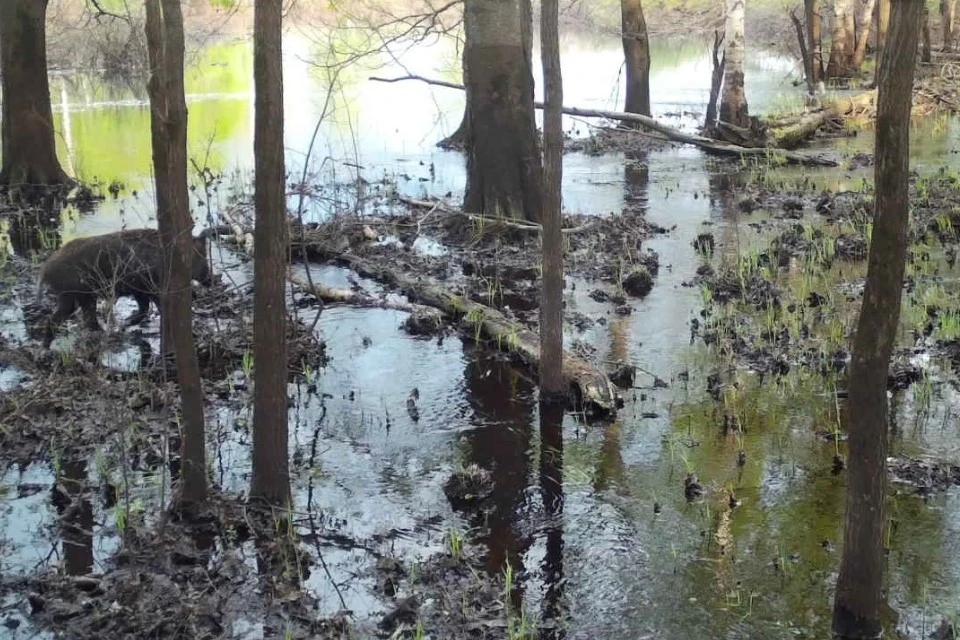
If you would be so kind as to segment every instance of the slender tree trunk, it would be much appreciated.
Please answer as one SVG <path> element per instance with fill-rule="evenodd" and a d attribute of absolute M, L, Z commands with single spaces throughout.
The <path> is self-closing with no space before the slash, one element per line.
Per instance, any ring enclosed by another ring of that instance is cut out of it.
<path fill-rule="evenodd" d="M 809 94 L 814 95 L 816 88 L 816 83 L 814 71 L 813 55 L 808 51 L 805 33 L 805 28 L 794 11 L 790 11 L 789 16 L 794 26 L 797 37 L 800 54 L 804 67 L 805 78 Z"/>
<path fill-rule="evenodd" d="M 879 84 L 880 70 L 880 61 L 882 57 L 882 52 L 885 46 L 890 19 L 891 9 L 891 0 L 879 0 L 878 6 L 877 23 L 876 48 L 875 57 L 875 84 Z"/>
<path fill-rule="evenodd" d="M 720 120 L 735 126 L 745 128 L 750 127 L 748 108 L 744 85 L 745 43 L 744 27 L 745 13 L 745 0 L 726 0 L 725 63 L 722 92 L 719 113 Z"/>
<path fill-rule="evenodd" d="M 712 54 L 712 72 L 710 93 L 705 115 L 704 130 L 709 133 L 713 131 L 717 122 L 717 106 L 720 92 L 723 82 L 725 66 L 725 56 L 723 49 L 724 34 L 719 31 L 715 31 L 714 36 L 714 44 Z"/>
<path fill-rule="evenodd" d="M 894 0 L 892 7 L 892 34 L 881 59 L 875 149 L 875 204 L 874 223 L 869 254 L 867 280 L 854 343 L 849 380 L 849 459 L 844 546 L 834 605 L 833 630 L 843 638 L 879 638 L 882 631 L 880 620 L 884 566 L 884 536 L 887 478 L 887 374 L 899 318 L 908 240 L 909 124 L 918 35 L 923 0 Z"/>
<path fill-rule="evenodd" d="M 943 51 L 952 51 L 953 47 L 953 24 L 955 8 L 955 0 L 941 0 L 940 6 L 942 26 L 943 43 L 942 46 Z"/>
<path fill-rule="evenodd" d="M 830 56 L 826 72 L 827 77 L 837 78 L 850 77 L 852 70 L 851 66 L 854 54 L 854 5 L 853 0 L 834 0 L 834 10 Z"/>
<path fill-rule="evenodd" d="M 187 114 L 184 85 L 184 33 L 180 0 L 146 0 L 146 32 L 151 72 L 148 87 L 151 105 L 151 128 L 157 207 L 157 217 L 163 251 L 164 266 L 161 287 L 161 322 L 166 328 L 164 335 L 168 341 L 164 348 L 173 350 L 181 399 L 181 418 L 183 433 L 181 451 L 182 466 L 179 487 L 180 507 L 190 509 L 205 501 L 207 494 L 203 400 L 199 367 L 194 342 L 192 323 L 192 290 L 191 285 L 194 248 L 187 182 Z"/>
<path fill-rule="evenodd" d="M 621 14 L 622 44 L 625 58 L 626 78 L 626 91 L 624 111 L 651 116 L 649 81 L 650 59 L 649 40 L 641 0 L 621 0 Z"/>
<path fill-rule="evenodd" d="M 929 22 L 929 11 L 926 5 L 924 3 L 921 20 L 921 38 L 922 44 L 921 61 L 925 63 L 930 63 L 932 54 L 931 49 L 931 36 Z"/>
<path fill-rule="evenodd" d="M 860 29 L 858 36 L 852 64 L 855 69 L 860 69 L 866 56 L 866 52 L 873 20 L 872 20 L 876 4 L 876 0 L 867 0 L 862 9 L 859 25 Z"/>
<path fill-rule="evenodd" d="M 282 59 L 281 55 L 282 7 L 280 0 L 255 0 L 254 29 L 255 129 L 254 140 L 255 162 L 254 339 L 254 418 L 253 473 L 250 498 L 278 508 L 288 508 L 290 500 L 288 449 L 287 332 L 285 297 L 285 274 L 289 251 L 285 182 Z"/>
<path fill-rule="evenodd" d="M 12 187 L 29 191 L 29 187 L 70 185 L 71 181 L 62 168 L 57 157 L 46 58 L 45 18 L 48 0 L 0 0 L 0 73 L 2 80 L 2 163 L 0 167 L 0 187 Z"/>
<path fill-rule="evenodd" d="M 533 80 L 530 59 L 533 27 L 523 19 L 529 7 L 529 0 L 466 0 L 464 18 L 469 73 L 466 88 L 470 122 L 469 147 L 464 209 L 489 215 L 536 220 L 541 211 L 541 162 L 535 127 Z"/>
<path fill-rule="evenodd" d="M 563 281 L 563 243 L 561 229 L 561 198 L 563 141 L 562 128 L 562 104 L 563 96 L 559 41 L 559 0 L 542 0 L 541 19 L 541 40 L 545 106 L 544 111 L 544 141 L 542 233 L 541 237 L 543 261 L 540 315 L 540 385 L 542 398 L 557 399 L 562 406 L 565 386 L 562 367 L 563 351 L 563 333 L 562 329 L 563 307 L 562 299 Z"/>

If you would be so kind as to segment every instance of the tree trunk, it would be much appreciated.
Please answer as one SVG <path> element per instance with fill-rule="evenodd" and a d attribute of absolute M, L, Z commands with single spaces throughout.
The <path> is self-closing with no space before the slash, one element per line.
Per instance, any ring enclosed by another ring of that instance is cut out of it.
<path fill-rule="evenodd" d="M 714 36 L 714 44 L 712 54 L 712 72 L 710 93 L 705 115 L 704 130 L 707 135 L 711 135 L 715 128 L 717 119 L 717 105 L 723 81 L 725 65 L 725 57 L 721 52 L 721 48 L 723 44 L 724 36 L 720 31 L 715 31 Z"/>
<path fill-rule="evenodd" d="M 22 190 L 38 186 L 57 186 L 70 185 L 71 181 L 62 168 L 57 157 L 46 58 L 45 18 L 48 0 L 0 0 L 0 74 L 2 78 L 2 165 L 0 169 L 0 187 L 11 187 Z"/>
<path fill-rule="evenodd" d="M 833 630 L 843 638 L 879 638 L 882 631 L 880 620 L 884 566 L 884 536 L 887 476 L 887 386 L 888 368 L 899 319 L 908 240 L 909 124 L 918 35 L 923 0 L 894 0 L 892 11 L 893 30 L 881 60 L 875 148 L 875 210 L 865 289 L 854 342 L 849 379 L 849 459 L 844 546 L 834 605 Z"/>
<path fill-rule="evenodd" d="M 625 58 L 626 78 L 626 91 L 624 111 L 651 116 L 649 81 L 650 61 L 649 40 L 641 0 L 621 0 L 621 12 L 622 44 Z"/>
<path fill-rule="evenodd" d="M 563 94 L 559 42 L 559 11 L 558 0 L 543 0 L 541 7 L 541 41 L 545 104 L 543 135 L 544 143 L 542 232 L 541 237 L 543 261 L 540 315 L 540 376 L 541 398 L 545 400 L 562 397 L 565 389 L 562 367 L 563 355 L 563 333 L 562 329 L 563 311 L 563 243 L 561 229 L 561 199 L 563 143 L 562 122 L 562 108 Z M 649 98 L 647 93 L 647 111 L 649 111 Z M 626 50 L 626 35 L 623 43 Z"/>
<path fill-rule="evenodd" d="M 921 34 L 922 44 L 921 61 L 925 63 L 931 63 L 931 38 L 929 22 L 929 11 L 926 5 L 924 3 L 921 20 Z"/>
<path fill-rule="evenodd" d="M 285 277 L 289 248 L 289 230 L 286 216 L 282 60 L 281 54 L 282 6 L 280 0 L 256 0 L 254 22 L 255 129 L 254 138 L 255 166 L 254 339 L 254 415 L 253 470 L 250 498 L 277 508 L 289 508 L 290 499 L 288 448 L 287 343 L 285 295 Z"/>
<path fill-rule="evenodd" d="M 852 64 L 855 69 L 860 69 L 865 58 L 868 43 L 872 25 L 872 19 L 876 4 L 876 0 L 867 0 L 863 8 L 860 18 L 860 30 L 858 34 L 857 41 Z"/>
<path fill-rule="evenodd" d="M 891 0 L 879 0 L 877 19 L 877 30 L 875 60 L 875 74 L 874 85 L 878 84 L 880 75 L 880 61 L 882 57 L 882 51 L 885 46 L 890 19 L 891 7 Z"/>
<path fill-rule="evenodd" d="M 541 213 L 541 163 L 535 127 L 533 80 L 527 46 L 532 28 L 523 18 L 530 0 L 466 0 L 464 19 L 469 74 L 466 87 L 470 122 L 469 148 L 464 210 L 490 215 L 535 220 Z"/>
<path fill-rule="evenodd" d="M 743 128 L 749 128 L 750 124 L 744 84 L 745 42 L 744 22 L 745 18 L 745 0 L 726 0 L 725 54 L 724 55 L 725 63 L 722 94 L 720 103 L 719 116 L 721 121 Z"/>
<path fill-rule="evenodd" d="M 813 58 L 807 48 L 804 25 L 800 21 L 795 12 L 791 11 L 789 16 L 794 26 L 797 37 L 800 55 L 804 68 L 805 79 L 809 95 L 814 95 L 816 91 L 816 83 L 814 71 Z"/>
<path fill-rule="evenodd" d="M 812 70 L 813 76 L 812 81 L 815 87 L 821 80 L 824 73 L 822 55 L 822 31 L 821 18 L 818 5 L 816 0 L 804 0 L 804 8 L 806 25 L 807 47 L 808 54 L 811 58 Z"/>
<path fill-rule="evenodd" d="M 941 12 L 943 42 L 942 47 L 943 51 L 951 51 L 953 47 L 953 18 L 955 10 L 955 0 L 941 0 L 940 8 Z"/>
<path fill-rule="evenodd" d="M 834 0 L 834 14 L 832 26 L 832 36 L 830 56 L 826 72 L 827 77 L 834 78 L 842 78 L 851 76 L 854 51 L 854 5 L 853 0 Z"/>
<path fill-rule="evenodd" d="M 187 112 L 184 87 L 184 34 L 180 0 L 146 0 L 146 32 L 151 73 L 148 84 L 151 106 L 151 128 L 157 207 L 157 217 L 163 251 L 164 266 L 161 287 L 161 324 L 167 328 L 163 333 L 167 341 L 162 349 L 173 349 L 181 398 L 182 443 L 179 499 L 181 508 L 194 508 L 207 498 L 203 399 L 199 367 L 194 342 L 192 323 L 192 267 L 194 250 L 187 184 Z"/>

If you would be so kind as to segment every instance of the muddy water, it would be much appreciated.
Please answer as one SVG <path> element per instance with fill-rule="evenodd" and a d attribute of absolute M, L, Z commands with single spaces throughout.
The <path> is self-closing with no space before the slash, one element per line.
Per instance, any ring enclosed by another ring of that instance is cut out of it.
<path fill-rule="evenodd" d="M 416 341 L 397 330 L 404 314 L 385 310 L 327 308 L 316 326 L 328 343 L 329 365 L 304 374 L 316 384 L 292 386 L 290 418 L 296 510 L 316 516 L 303 530 L 316 540 L 338 588 L 319 570 L 307 582 L 328 613 L 349 607 L 366 628 L 386 606 L 372 592 L 374 554 L 394 553 L 409 561 L 442 551 L 448 531 L 478 525 L 451 511 L 441 487 L 455 467 L 474 462 L 492 471 L 497 492 L 482 535 L 488 569 L 498 573 L 508 560 L 520 577 L 516 597 L 531 617 L 559 615 L 567 638 L 821 638 L 827 635 L 843 508 L 843 477 L 830 473 L 834 445 L 811 435 L 834 424 L 836 406 L 820 378 L 799 370 L 775 383 L 740 371 L 734 405 L 744 433 L 724 433 L 721 414 L 706 392 L 706 376 L 721 366 L 714 353 L 690 343 L 690 321 L 703 305 L 699 288 L 684 286 L 700 264 L 690 240 L 709 227 L 728 253 L 756 240 L 736 209 L 736 181 L 696 150 L 674 148 L 634 156 L 569 154 L 565 159 L 564 201 L 567 209 L 609 216 L 629 207 L 644 207 L 650 220 L 672 230 L 647 244 L 662 257 L 654 291 L 623 318 L 587 298 L 588 284 L 570 280 L 568 306 L 587 313 L 607 314 L 607 323 L 565 337 L 593 344 L 602 360 L 627 360 L 643 369 L 616 424 L 588 427 L 566 416 L 561 433 L 541 428 L 534 384 L 494 356 L 455 337 Z M 339 75 L 336 96 L 327 104 L 328 72 L 315 64 L 331 57 L 310 38 L 292 35 L 285 46 L 286 140 L 291 173 L 298 180 L 318 117 L 328 107 L 307 168 L 308 179 L 325 184 L 307 203 L 308 217 L 358 207 L 355 184 L 361 175 L 367 189 L 458 198 L 464 181 L 462 156 L 432 146 L 459 123 L 462 95 L 414 82 L 383 84 L 365 78 L 407 73 L 396 65 L 375 59 Z M 102 569 L 119 546 L 118 507 L 94 489 L 116 474 L 101 459 L 11 466 L 0 479 L 2 572 L 16 575 L 54 564 L 77 573 Z M 152 223 L 148 113 L 142 92 L 106 87 L 88 79 L 62 77 L 53 81 L 61 150 L 74 174 L 124 184 L 119 198 L 109 199 L 92 215 L 64 213 L 62 239 Z M 941 615 L 958 615 L 960 496 L 955 492 L 923 502 L 905 495 L 893 499 L 889 591 L 903 628 L 918 638 L 932 630 Z M 250 47 L 237 43 L 197 51 L 188 81 L 191 157 L 223 178 L 223 186 L 208 203 L 210 211 L 227 203 L 227 188 L 251 177 L 252 115 Z M 700 116 L 709 81 L 708 51 L 695 43 L 669 42 L 655 46 L 652 85 L 655 115 L 690 128 Z M 615 109 L 621 94 L 619 41 L 566 37 L 563 60 L 567 103 Z M 895 453 L 933 453 L 960 462 L 952 387 L 941 386 L 932 414 L 920 422 L 910 393 L 899 399 Z M 212 405 L 208 411 L 212 476 L 223 489 L 240 492 L 249 484 L 250 411 Z M 775 111 L 796 104 L 800 95 L 789 85 L 793 63 L 760 54 L 747 69 L 748 100 L 755 111 Z M 77 515 L 93 537 L 76 541 L 62 528 L 48 489 L 58 473 L 91 495 Z M 455 80 L 456 53 L 451 43 L 408 49 L 402 60 L 408 72 Z M 958 131 L 956 121 L 942 120 L 918 130 L 917 162 L 931 167 L 943 162 Z M 130 477 L 131 504 L 153 515 L 169 496 L 164 473 L 146 470 Z M 855 185 L 868 172 L 806 172 L 789 168 L 771 179 L 813 178 L 837 185 Z M 691 471 L 708 487 L 708 500 L 689 505 L 683 498 L 683 478 Z M 7 306 L 0 317 L 0 330 L 11 339 L 24 339 L 19 311 Z M 312 276 L 334 286 L 347 286 L 349 274 L 339 269 L 314 267 Z M 869 135 L 831 143 L 850 152 L 870 149 Z M 420 392 L 419 420 L 411 418 L 404 403 L 415 386 Z M 24 383 L 15 370 L 0 371 L 0 390 Z M 564 124 L 573 134 L 588 132 L 589 123 L 569 117 Z M 724 490 L 732 490 L 743 504 L 729 511 Z M 258 623 L 252 619 L 238 636 L 257 637 Z M 229 269 L 236 280 L 250 277 L 243 265 Z M 197 206 L 197 219 L 205 222 L 207 207 Z"/>

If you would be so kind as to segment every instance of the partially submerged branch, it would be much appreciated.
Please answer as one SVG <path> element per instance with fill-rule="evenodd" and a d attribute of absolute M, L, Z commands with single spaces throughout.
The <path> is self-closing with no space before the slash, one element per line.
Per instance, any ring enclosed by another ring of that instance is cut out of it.
<path fill-rule="evenodd" d="M 637 114 L 606 110 L 563 107 L 563 113 L 576 116 L 602 118 L 624 122 L 638 123 L 647 128 L 658 132 L 673 141 L 698 147 L 709 153 L 728 156 L 781 158 L 788 163 L 805 165 L 836 166 L 837 162 L 829 158 L 773 148 L 761 147 L 756 148 L 740 146 L 694 134 L 689 134 L 659 122 L 653 118 Z M 464 86 L 444 81 L 437 81 L 419 76 L 406 76 L 388 79 L 371 77 L 371 81 L 394 82 L 405 80 L 416 80 L 439 86 L 462 90 Z M 538 102 L 534 106 L 539 109 L 543 109 L 543 104 Z"/>

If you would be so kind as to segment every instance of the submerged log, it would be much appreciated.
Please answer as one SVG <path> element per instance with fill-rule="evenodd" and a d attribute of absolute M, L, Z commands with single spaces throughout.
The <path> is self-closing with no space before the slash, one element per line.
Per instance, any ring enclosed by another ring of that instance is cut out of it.
<path fill-rule="evenodd" d="M 693 134 L 688 134 L 645 115 L 614 111 L 571 107 L 563 107 L 564 114 L 582 117 L 600 118 L 640 124 L 645 127 L 661 134 L 665 137 L 676 142 L 693 145 L 709 153 L 717 155 L 748 157 L 781 158 L 788 163 L 794 164 L 824 166 L 838 166 L 836 161 L 821 156 L 805 154 L 787 150 L 765 147 L 745 147 Z M 443 87 L 463 90 L 463 86 L 448 82 L 432 80 L 421 76 L 412 75 L 396 78 L 385 78 L 371 77 L 370 80 L 384 82 L 396 82 L 404 80 L 416 80 Z M 534 107 L 543 109 L 542 103 L 537 102 Z"/>

